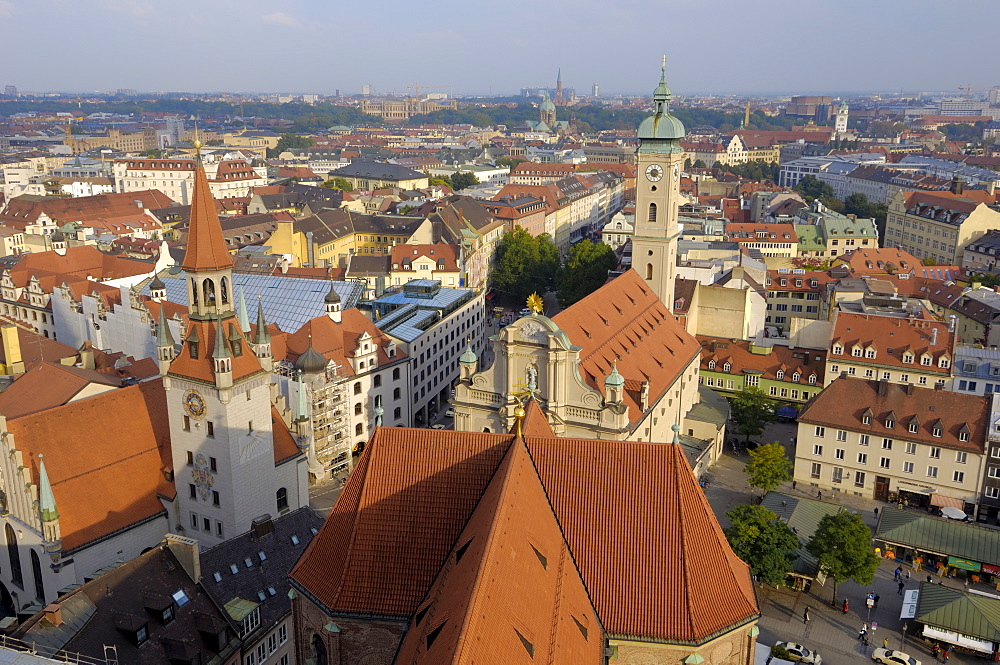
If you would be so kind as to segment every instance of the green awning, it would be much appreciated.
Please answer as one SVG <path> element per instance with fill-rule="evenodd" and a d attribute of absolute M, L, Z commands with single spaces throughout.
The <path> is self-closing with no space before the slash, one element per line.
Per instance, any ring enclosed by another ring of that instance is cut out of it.
<path fill-rule="evenodd" d="M 924 552 L 953 556 L 966 561 L 1000 565 L 1000 532 L 973 524 L 921 515 L 914 511 L 886 509 L 880 512 L 879 523 L 875 532 L 875 539 L 897 546 L 903 546 Z"/>
<path fill-rule="evenodd" d="M 977 562 L 967 560 L 952 556 L 948 556 L 948 565 L 954 567 L 966 570 L 977 572 L 981 570 L 981 564 Z"/>
<path fill-rule="evenodd" d="M 935 627 L 992 642 L 1000 642 L 1000 599 L 974 594 L 967 594 L 960 590 L 936 584 L 921 583 L 915 619 L 920 622 Z"/>

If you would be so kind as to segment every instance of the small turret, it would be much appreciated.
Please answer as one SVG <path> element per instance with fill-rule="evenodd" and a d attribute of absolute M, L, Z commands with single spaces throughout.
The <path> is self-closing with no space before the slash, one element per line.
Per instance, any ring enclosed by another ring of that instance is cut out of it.
<path fill-rule="evenodd" d="M 164 307 L 161 304 L 156 334 L 157 356 L 158 364 L 161 375 L 166 375 L 175 356 L 175 343 L 166 318 Z"/>
<path fill-rule="evenodd" d="M 273 358 L 271 350 L 271 341 L 263 311 L 262 305 L 262 301 L 258 300 L 258 308 L 256 328 L 251 344 L 252 348 L 262 367 L 269 371 L 273 368 Z"/>
<path fill-rule="evenodd" d="M 605 401 L 609 404 L 620 404 L 622 401 L 623 390 L 625 381 L 624 377 L 617 371 L 617 362 L 614 362 L 612 371 L 605 380 Z"/>
<path fill-rule="evenodd" d="M 243 288 L 240 284 L 237 291 L 237 316 L 241 331 L 245 334 L 250 333 L 250 326 L 245 302 Z"/>
<path fill-rule="evenodd" d="M 228 388 L 232 387 L 232 354 L 228 345 L 224 331 L 224 328 L 220 317 L 217 321 L 216 328 L 216 339 L 213 354 L 216 384 L 218 388 Z"/>
<path fill-rule="evenodd" d="M 165 283 L 157 276 L 154 277 L 149 286 L 150 294 L 150 298 L 156 302 L 160 302 L 165 299 L 167 295 Z"/>
<path fill-rule="evenodd" d="M 471 347 L 471 338 L 467 338 L 467 348 L 460 357 L 459 361 L 462 380 L 471 380 L 472 375 L 476 373 L 478 361 L 478 357 Z"/>
<path fill-rule="evenodd" d="M 324 299 L 325 307 L 325 311 L 332 321 L 340 323 L 342 319 L 341 311 L 342 307 L 341 297 L 334 289 L 333 283 L 331 282 L 330 288 Z"/>
<path fill-rule="evenodd" d="M 45 550 L 54 561 L 58 560 L 62 550 L 61 539 L 61 532 L 59 524 L 59 515 L 54 496 L 44 463 L 43 455 L 39 454 L 39 516 L 42 527 Z"/>

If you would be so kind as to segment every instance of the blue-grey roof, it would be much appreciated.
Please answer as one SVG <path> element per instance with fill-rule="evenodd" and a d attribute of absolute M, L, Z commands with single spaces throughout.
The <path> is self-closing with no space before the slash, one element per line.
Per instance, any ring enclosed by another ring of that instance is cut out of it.
<path fill-rule="evenodd" d="M 431 325 L 437 320 L 446 316 L 466 303 L 475 296 L 475 292 L 464 289 L 440 288 L 427 297 L 421 297 L 406 291 L 389 294 L 369 302 L 375 315 L 375 324 L 380 330 L 407 343 L 414 341 Z M 434 288 L 441 283 L 436 280 L 414 280 L 406 285 L 411 288 L 419 287 Z"/>
<path fill-rule="evenodd" d="M 308 321 L 325 313 L 325 297 L 330 290 L 331 282 L 326 280 L 277 275 L 233 273 L 233 294 L 237 287 L 242 286 L 245 300 L 250 308 L 260 296 L 267 324 L 276 324 L 284 332 L 296 332 Z M 186 273 L 172 269 L 163 272 L 159 275 L 166 288 L 168 302 L 187 305 Z M 355 308 L 365 289 L 363 283 L 334 281 L 333 288 L 341 298 L 342 309 Z M 140 292 L 148 296 L 150 279 L 139 285 Z"/>

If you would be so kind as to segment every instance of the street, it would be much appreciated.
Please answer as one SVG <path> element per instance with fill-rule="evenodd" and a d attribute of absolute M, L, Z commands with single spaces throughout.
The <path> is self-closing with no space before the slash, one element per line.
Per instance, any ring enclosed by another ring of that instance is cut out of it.
<path fill-rule="evenodd" d="M 918 636 L 903 636 L 900 617 L 903 599 L 893 578 L 897 562 L 883 559 L 872 584 L 863 587 L 851 581 L 838 584 L 837 599 L 832 599 L 832 580 L 823 585 L 814 584 L 809 592 L 756 585 L 761 613 L 759 642 L 768 646 L 780 641 L 794 641 L 819 652 L 825 665 L 845 665 L 858 662 L 859 658 L 869 659 L 874 648 L 882 646 L 887 637 L 889 648 L 903 651 L 926 665 L 935 661 L 928 644 Z M 746 454 L 734 454 L 730 448 L 709 472 L 710 483 L 704 494 L 723 527 L 730 525 L 725 513 L 738 505 L 751 503 L 751 488 L 747 485 L 743 469 L 749 458 Z M 839 495 L 828 499 L 860 514 L 867 525 L 874 528 L 876 522 L 875 507 L 882 508 L 885 504 L 852 496 Z M 795 424 L 772 423 L 762 436 L 753 439 L 765 443 L 778 441 L 784 444 L 790 457 L 794 454 L 789 440 L 795 435 Z M 817 498 L 811 489 L 799 487 L 793 491 L 790 481 L 777 489 L 782 493 Z M 971 664 L 981 659 L 971 655 L 953 652 L 949 664 Z M 865 646 L 857 637 L 864 623 L 872 627 L 872 622 L 878 625 L 868 633 L 870 646 Z M 869 612 L 865 604 L 866 595 L 872 591 L 880 596 L 878 607 Z M 906 581 L 905 590 L 916 589 L 920 579 L 925 579 L 926 571 Z M 944 579 L 941 583 L 956 588 L 962 588 L 960 580 Z M 975 586 L 977 591 L 997 593 L 992 588 L 981 584 Z M 803 613 L 808 606 L 811 615 L 808 624 L 803 621 Z M 845 598 L 850 606 L 847 614 L 841 611 Z M 760 490 L 753 492 L 759 498 Z"/>

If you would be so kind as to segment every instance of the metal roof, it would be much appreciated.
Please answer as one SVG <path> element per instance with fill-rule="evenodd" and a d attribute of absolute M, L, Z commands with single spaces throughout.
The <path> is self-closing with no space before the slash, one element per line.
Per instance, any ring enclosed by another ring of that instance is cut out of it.
<path fill-rule="evenodd" d="M 258 296 L 263 306 L 265 318 L 268 324 L 277 324 L 282 331 L 293 332 L 298 330 L 308 321 L 325 313 L 325 296 L 329 291 L 331 282 L 326 280 L 277 275 L 233 273 L 234 298 L 238 287 L 242 287 L 247 308 L 255 309 Z M 159 275 L 166 288 L 167 300 L 174 303 L 187 305 L 186 272 L 167 270 Z M 363 293 L 364 284 L 359 282 L 333 281 L 333 288 L 341 298 L 342 309 L 355 308 Z M 140 292 L 149 296 L 149 279 L 139 286 Z"/>
<path fill-rule="evenodd" d="M 920 591 L 915 619 L 923 623 L 947 629 L 954 632 L 995 642 L 1000 641 L 1000 599 L 976 594 L 966 594 L 959 590 L 936 584 L 923 582 L 920 586 Z"/>
<path fill-rule="evenodd" d="M 949 555 L 976 562 L 1000 565 L 1000 532 L 971 524 L 927 516 L 908 511 L 887 509 L 880 512 L 880 517 L 874 538 L 893 544 L 910 547 L 921 551 Z"/>

